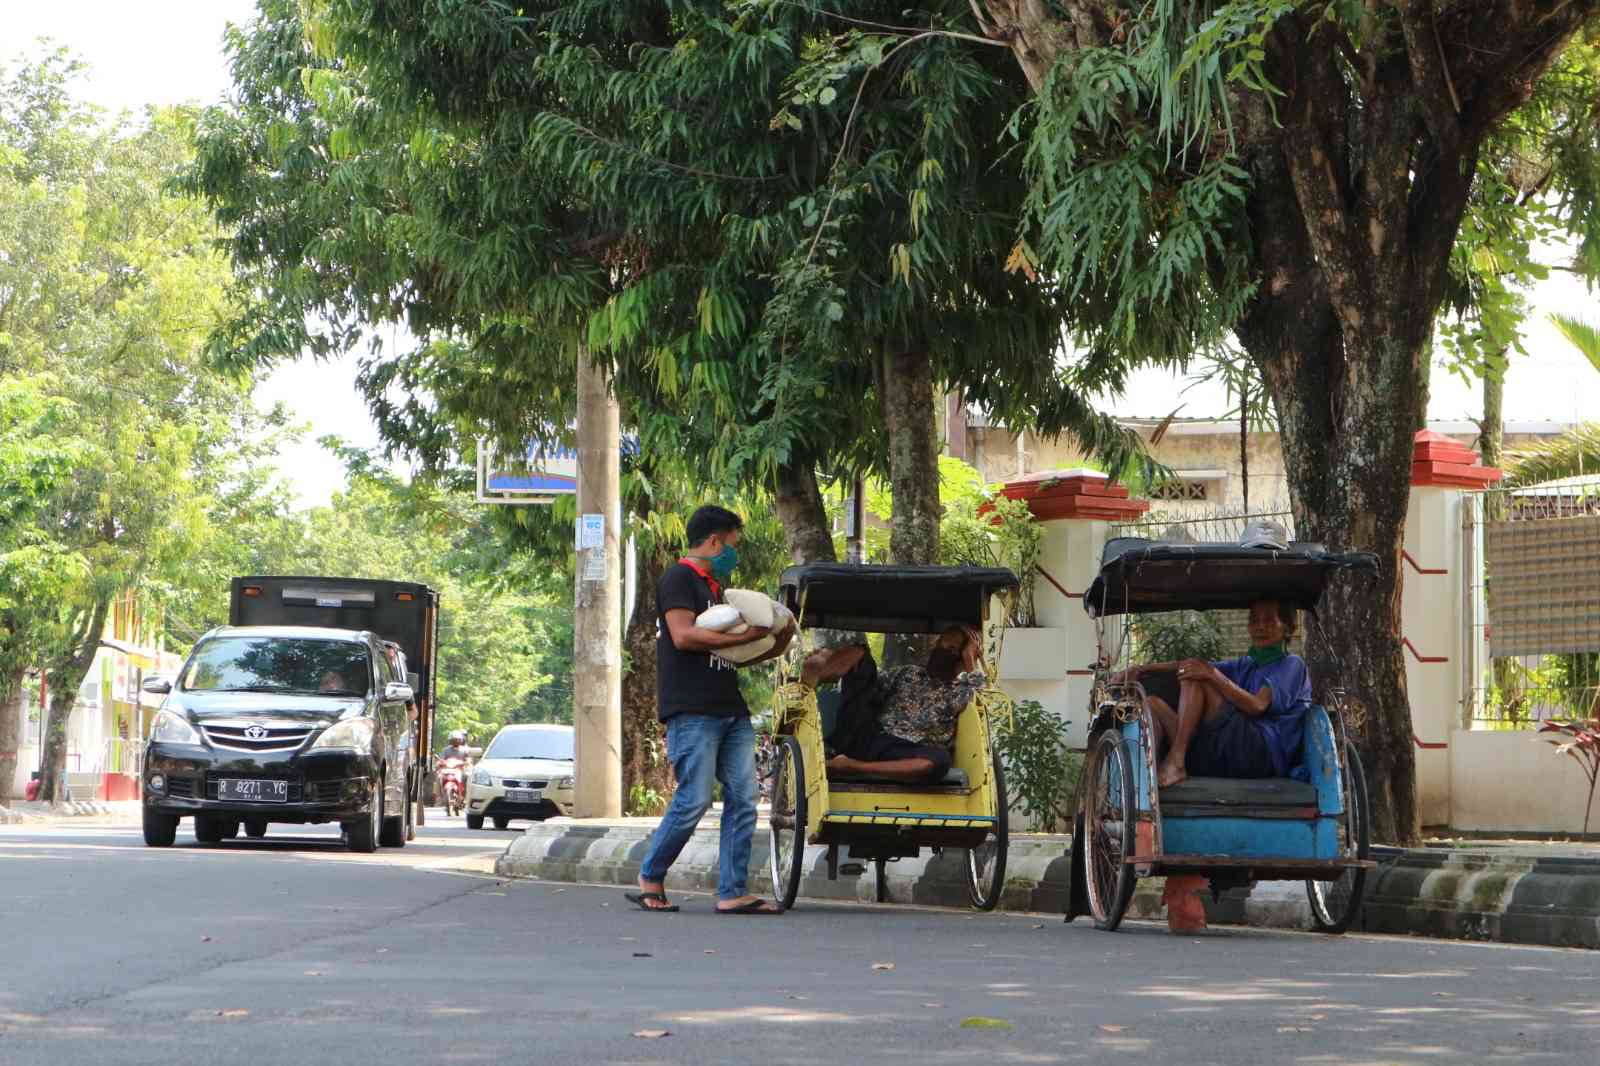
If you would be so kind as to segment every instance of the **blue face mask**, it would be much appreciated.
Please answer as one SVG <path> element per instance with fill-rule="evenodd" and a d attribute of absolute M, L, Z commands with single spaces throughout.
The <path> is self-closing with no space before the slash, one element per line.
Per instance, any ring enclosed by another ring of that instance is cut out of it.
<path fill-rule="evenodd" d="M 719 554 L 706 561 L 708 568 L 719 581 L 727 581 L 737 565 L 738 559 L 737 549 L 730 545 L 725 545 Z"/>

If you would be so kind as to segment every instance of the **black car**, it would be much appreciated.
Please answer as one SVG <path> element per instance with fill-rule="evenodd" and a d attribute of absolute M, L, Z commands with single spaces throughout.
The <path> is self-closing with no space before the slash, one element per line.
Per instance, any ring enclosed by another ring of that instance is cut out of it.
<path fill-rule="evenodd" d="M 249 626 L 215 629 L 196 643 L 175 683 L 159 677 L 146 680 L 145 691 L 168 695 L 151 726 L 143 770 L 143 832 L 148 846 L 171 846 L 181 817 L 193 816 L 195 839 L 209 844 L 236 836 L 242 824 L 249 836 L 264 836 L 268 823 L 341 823 L 353 851 L 372 852 L 378 845 L 403 847 L 410 828 L 414 741 L 408 704 L 414 694 L 378 637 L 369 632 L 319 628 Z"/>

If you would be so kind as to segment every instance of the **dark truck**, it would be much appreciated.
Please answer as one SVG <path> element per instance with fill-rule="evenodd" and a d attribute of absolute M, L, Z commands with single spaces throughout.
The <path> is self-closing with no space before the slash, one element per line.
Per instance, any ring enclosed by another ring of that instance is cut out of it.
<path fill-rule="evenodd" d="M 420 583 L 366 579 L 288 576 L 237 577 L 231 582 L 230 617 L 231 626 L 297 626 L 331 628 L 371 632 L 402 657 L 406 679 L 413 690 L 411 747 L 413 774 L 407 790 L 414 807 L 414 824 L 424 824 L 424 805 L 431 766 L 431 745 L 435 706 L 439 593 Z"/>

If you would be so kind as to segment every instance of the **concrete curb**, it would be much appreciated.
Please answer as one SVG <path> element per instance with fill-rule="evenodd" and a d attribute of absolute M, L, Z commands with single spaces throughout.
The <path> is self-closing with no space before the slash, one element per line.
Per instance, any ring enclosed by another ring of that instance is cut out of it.
<path fill-rule="evenodd" d="M 39 802 L 19 801 L 8 807 L 0 806 L 0 825 L 12 825 L 51 822 L 67 818 L 110 817 L 125 817 L 137 821 L 140 805 L 135 801 L 108 804 L 100 801 L 71 801 L 55 806 Z"/>
<path fill-rule="evenodd" d="M 1366 903 L 1358 926 L 1362 931 L 1567 947 L 1600 947 L 1600 856 L 1532 856 L 1511 850 L 1426 848 L 1409 850 L 1383 849 L 1378 868 L 1369 876 Z M 535 824 L 509 845 L 494 867 L 499 876 L 577 883 L 634 885 L 653 825 L 590 823 L 564 820 Z M 1070 839 L 1062 836 L 1018 835 L 1011 837 L 1001 910 L 1064 914 L 1070 886 Z M 1249 890 L 1228 890 L 1216 901 L 1202 893 L 1210 923 L 1306 931 L 1313 927 L 1305 888 L 1302 882 L 1264 882 Z M 891 862 L 886 871 L 889 902 L 960 908 L 969 907 L 964 851 Z M 863 874 L 826 879 L 826 848 L 808 847 L 800 890 L 802 898 L 873 902 L 876 880 L 870 861 Z M 684 850 L 669 877 L 669 889 L 714 891 L 718 878 L 718 829 L 701 826 Z M 1161 879 L 1141 880 L 1128 913 L 1134 918 L 1164 918 Z M 750 892 L 771 894 L 767 835 L 758 827 L 748 872 Z"/>

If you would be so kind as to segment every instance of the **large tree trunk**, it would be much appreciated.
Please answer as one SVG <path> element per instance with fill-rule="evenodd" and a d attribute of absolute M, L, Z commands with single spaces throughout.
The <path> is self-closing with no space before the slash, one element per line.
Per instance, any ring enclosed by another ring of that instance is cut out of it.
<path fill-rule="evenodd" d="M 22 730 L 21 720 L 24 673 L 19 669 L 0 676 L 0 806 L 10 806 L 11 790 L 16 771 Z"/>
<path fill-rule="evenodd" d="M 658 717 L 656 650 L 657 628 L 657 584 L 671 561 L 658 549 L 640 551 L 632 618 L 624 636 L 628 667 L 622 682 L 622 746 L 624 805 L 626 815 L 658 815 L 671 791 L 671 776 L 662 729 Z"/>
<path fill-rule="evenodd" d="M 46 669 L 46 680 L 53 697 L 42 741 L 40 799 L 52 804 L 63 803 L 67 797 L 66 778 L 67 730 L 80 688 L 97 652 L 110 604 L 109 596 L 96 601 L 84 628 L 80 629 L 68 652 Z"/>
<path fill-rule="evenodd" d="M 776 506 L 791 557 L 796 564 L 837 561 L 831 528 L 816 475 L 815 464 L 807 457 L 796 456 L 790 463 L 780 466 L 777 477 Z"/>
<path fill-rule="evenodd" d="M 915 351 L 884 355 L 879 383 L 880 400 L 887 437 L 892 501 L 890 556 L 895 565 L 933 565 L 939 561 L 940 487 L 932 364 L 927 352 Z M 900 637 L 886 643 L 886 664 L 895 665 L 920 659 L 929 641 L 913 637 Z"/>

